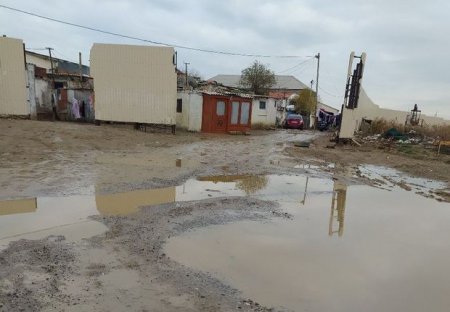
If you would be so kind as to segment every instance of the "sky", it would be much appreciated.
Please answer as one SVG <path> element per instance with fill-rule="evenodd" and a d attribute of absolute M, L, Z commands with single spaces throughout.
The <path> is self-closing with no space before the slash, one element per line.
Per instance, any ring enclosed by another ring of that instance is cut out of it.
<path fill-rule="evenodd" d="M 404 110 L 411 110 L 416 102 L 424 114 L 450 119 L 450 63 L 447 58 L 450 53 L 450 1 L 440 0 L 351 0 L 330 1 L 322 0 L 231 0 L 225 1 L 203 0 L 80 0 L 76 1 L 58 0 L 0 0 L 0 4 L 61 20 L 103 30 L 170 44 L 227 52 L 275 56 L 282 55 L 294 55 L 300 57 L 294 58 L 232 56 L 194 51 L 177 48 L 178 67 L 184 69 L 184 61 L 205 79 L 221 74 L 238 74 L 255 60 L 262 62 L 277 74 L 293 75 L 307 85 L 316 78 L 317 61 L 313 56 L 320 52 L 319 95 L 322 101 L 338 109 L 342 104 L 345 87 L 349 55 L 354 50 L 358 55 L 366 51 L 367 57 L 363 81 L 363 87 L 374 102 L 384 108 Z M 8 10 L 0 7 L 0 35 L 23 39 L 28 49 L 45 54 L 44 47 L 52 47 L 56 57 L 78 62 L 78 52 L 82 52 L 84 64 L 89 65 L 89 52 L 93 43 L 146 44 L 141 42 L 68 26 Z"/>

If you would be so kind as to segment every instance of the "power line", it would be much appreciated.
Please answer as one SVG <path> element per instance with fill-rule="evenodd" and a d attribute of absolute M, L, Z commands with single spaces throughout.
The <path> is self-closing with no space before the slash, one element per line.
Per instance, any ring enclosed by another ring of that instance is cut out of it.
<path fill-rule="evenodd" d="M 55 52 L 60 55 L 66 59 L 67 59 L 71 58 L 62 53 L 58 50 L 54 49 Z"/>
<path fill-rule="evenodd" d="M 306 63 L 302 66 L 297 68 L 292 71 L 291 70 L 291 74 L 296 73 L 294 74 L 299 75 L 301 73 L 305 72 L 307 70 L 311 70 L 311 67 L 315 65 L 314 64 L 313 62 L 310 62 Z"/>
<path fill-rule="evenodd" d="M 343 97 L 343 94 L 342 96 L 336 95 L 331 93 L 326 90 L 322 89 L 324 88 L 319 87 L 320 90 L 330 96 L 338 98 Z"/>
<path fill-rule="evenodd" d="M 278 74 L 286 72 L 296 68 L 304 64 L 314 58 L 312 57 L 314 56 L 308 56 L 308 59 L 297 64 L 291 67 L 284 70 L 278 72 Z"/>
<path fill-rule="evenodd" d="M 269 58 L 301 58 L 306 56 L 288 55 L 274 55 L 252 54 L 240 53 L 223 51 L 206 49 L 192 47 L 161 42 L 156 41 L 118 33 L 113 32 L 73 23 L 45 16 L 0 4 L 0 8 L 4 8 L 13 11 L 32 16 L 51 21 L 59 23 L 92 31 L 110 35 L 153 44 L 172 47 L 200 52 L 218 54 L 236 56 L 252 57 Z"/>

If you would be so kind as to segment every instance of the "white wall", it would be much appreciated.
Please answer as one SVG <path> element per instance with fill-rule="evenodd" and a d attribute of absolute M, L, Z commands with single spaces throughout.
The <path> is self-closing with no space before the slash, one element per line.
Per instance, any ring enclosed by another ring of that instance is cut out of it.
<path fill-rule="evenodd" d="M 177 94 L 177 100 L 180 99 L 182 100 L 182 111 L 181 113 L 177 112 L 176 115 L 176 126 L 179 128 L 185 129 L 187 130 L 189 126 L 189 92 L 187 91 L 178 91 Z"/>
<path fill-rule="evenodd" d="M 35 81 L 36 79 L 34 75 L 34 65 L 32 64 L 27 64 L 27 86 L 28 104 L 30 107 L 30 118 L 33 119 L 37 119 L 37 115 L 36 96 L 36 86 Z"/>
<path fill-rule="evenodd" d="M 251 124 L 261 124 L 273 126 L 275 125 L 277 113 L 277 109 L 275 103 L 275 99 L 271 98 L 254 98 L 252 102 L 252 115 Z M 260 101 L 266 101 L 266 109 L 260 109 Z"/>
<path fill-rule="evenodd" d="M 190 101 L 189 110 L 189 125 L 188 130 L 191 131 L 195 131 L 200 132 L 201 130 L 202 122 L 203 102 L 203 98 L 202 94 L 200 94 L 192 93 L 191 95 L 190 93 L 190 98 L 189 103 Z"/>
<path fill-rule="evenodd" d="M 52 110 L 51 97 L 52 92 L 51 91 L 51 85 L 50 87 L 49 81 L 41 79 L 35 79 L 35 100 L 38 112 L 51 112 Z"/>
<path fill-rule="evenodd" d="M 185 129 L 189 131 L 201 132 L 202 120 L 203 98 L 202 94 L 190 91 L 179 91 L 177 94 L 177 98 L 182 100 L 182 112 L 176 114 L 176 123 L 177 127 Z"/>

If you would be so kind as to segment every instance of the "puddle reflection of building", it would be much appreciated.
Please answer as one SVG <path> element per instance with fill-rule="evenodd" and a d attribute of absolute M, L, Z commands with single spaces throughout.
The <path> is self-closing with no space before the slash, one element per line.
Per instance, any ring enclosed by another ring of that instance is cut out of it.
<path fill-rule="evenodd" d="M 175 202 L 176 198 L 176 187 L 167 187 L 158 189 L 140 190 L 120 193 L 101 195 L 95 195 L 96 206 L 99 213 L 103 215 L 124 215 L 137 212 L 141 206 L 145 206 L 156 205 Z"/>
<path fill-rule="evenodd" d="M 342 237 L 344 230 L 345 207 L 346 201 L 347 185 L 339 181 L 335 181 L 334 183 L 332 199 L 330 216 L 329 225 L 329 236 L 333 236 L 337 232 L 339 237 Z M 339 225 L 336 231 L 334 224 L 335 219 Z"/>
<path fill-rule="evenodd" d="M 37 199 L 35 198 L 32 198 L 28 199 L 12 200 L 0 201 L 0 215 L 9 215 L 14 214 L 27 213 L 36 212 L 37 208 Z"/>

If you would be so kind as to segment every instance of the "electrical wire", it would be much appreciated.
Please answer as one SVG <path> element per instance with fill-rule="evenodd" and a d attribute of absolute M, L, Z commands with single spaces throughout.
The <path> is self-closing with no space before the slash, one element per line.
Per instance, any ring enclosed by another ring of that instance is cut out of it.
<path fill-rule="evenodd" d="M 43 19 L 51 21 L 58 23 L 80 28 L 92 31 L 110 35 L 143 42 L 150 43 L 163 46 L 175 47 L 175 48 L 188 50 L 200 52 L 217 54 L 235 56 L 249 57 L 272 58 L 302 58 L 306 56 L 288 55 L 274 55 L 252 54 L 232 52 L 199 48 L 187 46 L 173 44 L 161 42 L 153 40 L 141 38 L 129 35 L 122 34 L 82 25 L 53 18 L 41 15 L 31 12 L 7 6 L 0 4 L 0 8 L 2 8 Z"/>
<path fill-rule="evenodd" d="M 306 63 L 312 59 L 313 59 L 313 56 L 308 56 L 308 59 L 301 62 L 291 67 L 281 71 L 277 72 L 277 74 L 279 74 L 287 72 L 300 66 Z"/>
<path fill-rule="evenodd" d="M 340 96 L 327 91 L 328 90 L 324 90 L 319 84 L 319 88 L 318 86 L 319 90 L 320 90 L 326 94 L 330 96 L 338 98 L 342 98 L 344 96 L 342 95 Z"/>
<path fill-rule="evenodd" d="M 69 57 L 59 51 L 60 50 L 53 49 L 53 51 L 54 51 L 61 56 L 66 59 L 69 59 Z"/>

